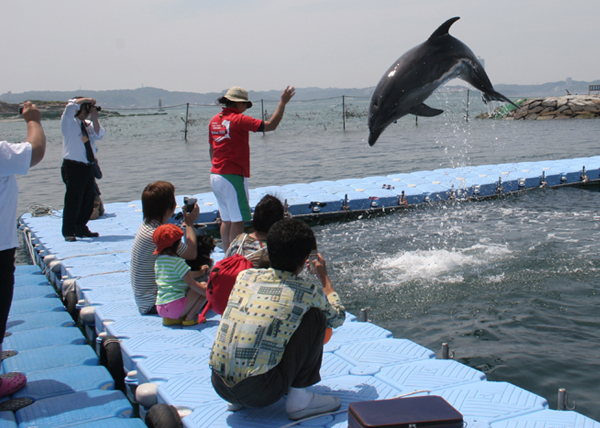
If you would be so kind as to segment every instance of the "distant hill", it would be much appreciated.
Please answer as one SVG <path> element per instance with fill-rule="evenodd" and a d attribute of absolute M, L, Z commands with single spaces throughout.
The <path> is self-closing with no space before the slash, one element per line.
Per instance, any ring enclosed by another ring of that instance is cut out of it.
<path fill-rule="evenodd" d="M 162 89 L 150 87 L 146 87 L 130 90 L 119 90 L 97 91 L 86 90 L 68 91 L 34 91 L 19 93 L 8 92 L 0 95 L 0 101 L 6 103 L 17 104 L 27 100 L 56 101 L 65 101 L 77 95 L 92 97 L 96 99 L 101 107 L 116 109 L 157 108 L 160 99 L 164 107 L 186 104 L 215 104 L 217 99 L 226 91 L 216 93 L 173 92 Z M 573 81 L 569 80 L 535 85 L 517 85 L 497 84 L 494 89 L 511 98 L 522 97 L 540 97 L 566 95 L 568 90 L 570 94 L 587 94 L 589 84 L 600 84 L 600 79 L 592 82 Z M 363 88 L 297 88 L 294 100 L 299 101 L 347 96 L 362 97 L 370 97 L 375 87 Z M 250 91 L 249 96 L 252 101 L 278 101 L 282 90 L 271 90 L 269 91 Z M 453 91 L 461 88 L 456 86 L 445 86 L 441 90 Z"/>
<path fill-rule="evenodd" d="M 207 104 L 211 103 L 220 95 L 216 93 L 212 94 L 202 94 L 187 92 L 172 92 L 165 90 L 149 87 L 130 90 L 120 90 L 98 91 L 87 90 L 65 91 L 32 91 L 21 93 L 7 93 L 0 95 L 0 100 L 9 103 L 20 103 L 30 99 L 50 101 L 65 101 L 76 96 L 83 96 L 95 98 L 100 106 L 125 109 L 128 108 L 154 108 L 158 106 L 158 100 L 162 98 L 162 105 L 167 106 L 189 103 Z"/>
<path fill-rule="evenodd" d="M 570 94 L 575 95 L 583 95 L 588 94 L 588 89 L 589 85 L 596 85 L 600 84 L 600 80 L 596 80 L 591 82 L 567 80 L 569 81 L 564 81 L 552 82 L 536 85 L 512 85 L 500 84 L 494 85 L 495 90 L 510 98 L 521 97 L 538 97 L 561 96 Z"/>
<path fill-rule="evenodd" d="M 32 91 L 21 93 L 5 93 L 0 96 L 0 101 L 13 104 L 17 104 L 27 100 L 39 100 L 50 101 L 67 100 L 76 96 L 94 97 L 103 108 L 124 109 L 133 108 L 157 108 L 160 99 L 164 107 L 189 103 L 194 104 L 216 104 L 218 99 L 227 91 L 201 94 L 190 92 L 173 92 L 161 89 L 148 87 L 131 90 L 121 90 L 99 91 L 86 90 L 72 91 Z M 307 100 L 332 97 L 339 97 L 343 95 L 369 97 L 373 88 L 364 89 L 310 88 L 297 89 L 294 100 Z M 276 101 L 280 98 L 281 90 L 272 90 L 268 91 L 249 91 L 249 98 L 253 101 L 265 100 Z"/>

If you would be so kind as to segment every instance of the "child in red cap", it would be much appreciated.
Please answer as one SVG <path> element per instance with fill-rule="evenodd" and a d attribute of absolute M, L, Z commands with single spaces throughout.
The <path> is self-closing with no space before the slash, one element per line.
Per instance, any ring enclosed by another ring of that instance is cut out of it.
<path fill-rule="evenodd" d="M 173 224 L 165 224 L 158 227 L 153 234 L 153 241 L 157 248 L 154 254 L 158 254 L 155 265 L 156 282 L 158 286 L 158 293 L 156 303 L 157 312 L 163 319 L 163 324 L 168 326 L 179 324 L 187 326 L 197 324 L 197 316 L 206 301 L 206 283 L 195 281 L 185 260 L 176 255 L 176 251 L 183 235 L 181 228 Z"/>

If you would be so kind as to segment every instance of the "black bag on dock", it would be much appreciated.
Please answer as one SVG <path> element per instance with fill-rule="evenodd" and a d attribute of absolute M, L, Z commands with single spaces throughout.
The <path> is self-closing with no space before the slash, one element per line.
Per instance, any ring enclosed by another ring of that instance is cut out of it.
<path fill-rule="evenodd" d="M 459 412 L 440 396 L 418 396 L 411 397 L 382 400 L 355 402 L 350 404 L 348 410 L 348 428 L 463 428 L 463 417 Z"/>

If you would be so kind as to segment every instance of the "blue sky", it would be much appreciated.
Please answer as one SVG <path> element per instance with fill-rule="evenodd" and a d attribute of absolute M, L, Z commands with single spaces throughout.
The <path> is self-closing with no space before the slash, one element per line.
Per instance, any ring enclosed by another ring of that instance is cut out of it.
<path fill-rule="evenodd" d="M 134 89 L 144 85 L 175 91 L 219 92 L 235 84 L 253 90 L 281 89 L 286 86 L 357 88 L 375 86 L 388 67 L 407 50 L 427 39 L 436 28 L 450 17 L 461 16 L 449 31 L 485 60 L 486 70 L 493 84 L 535 84 L 567 79 L 590 81 L 600 79 L 600 59 L 598 44 L 600 0 L 382 0 L 111 0 L 41 0 L 13 1 L 3 0 L 2 8 L 4 42 L 0 93 L 34 90 L 87 90 Z"/>

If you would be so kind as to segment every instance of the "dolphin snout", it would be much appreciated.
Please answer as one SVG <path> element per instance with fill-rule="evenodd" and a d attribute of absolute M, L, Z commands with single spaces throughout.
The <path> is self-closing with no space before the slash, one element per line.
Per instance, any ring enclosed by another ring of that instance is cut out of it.
<path fill-rule="evenodd" d="M 373 146 L 376 142 L 383 131 L 383 129 L 382 128 L 378 128 L 380 129 L 370 130 L 368 141 L 369 146 Z"/>

